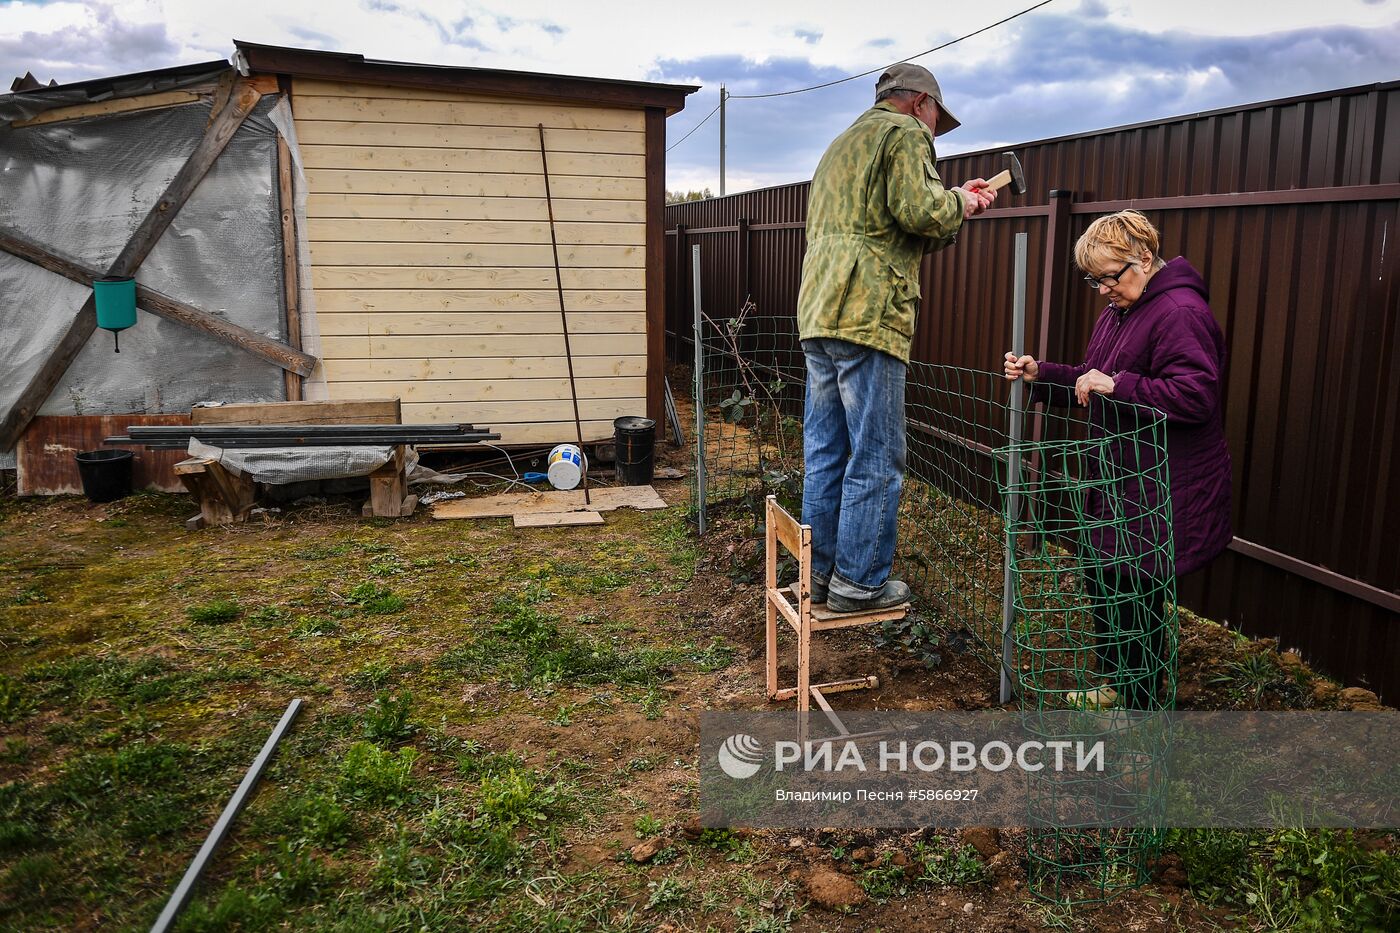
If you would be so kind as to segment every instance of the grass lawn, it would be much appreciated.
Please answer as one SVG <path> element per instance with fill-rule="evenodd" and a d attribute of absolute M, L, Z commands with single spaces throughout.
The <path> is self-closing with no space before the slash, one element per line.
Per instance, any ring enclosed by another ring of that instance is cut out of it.
<path fill-rule="evenodd" d="M 679 509 L 610 512 L 600 528 L 514 530 L 507 521 L 361 520 L 346 503 L 295 509 L 246 525 L 186 533 L 186 498 L 144 494 L 102 507 L 74 498 L 0 501 L 0 928 L 30 930 L 147 929 L 290 698 L 303 697 L 306 705 L 181 921 L 187 930 L 523 930 L 1040 929 L 1117 929 L 1126 918 L 1165 930 L 1254 923 L 1263 914 L 1229 907 L 1229 872 L 1243 872 L 1263 838 L 1216 844 L 1216 836 L 1178 840 L 1194 866 L 1221 865 L 1200 879 L 1150 886 L 1098 910 L 1058 911 L 1029 900 L 1011 835 L 1002 873 L 956 834 L 748 833 L 697 829 L 697 712 L 708 708 L 761 709 L 762 647 L 757 590 L 716 571 L 735 556 L 700 550 Z M 966 658 L 951 657 L 925 679 L 889 648 L 879 654 L 912 696 L 989 695 L 993 677 Z M 818 867 L 852 878 L 866 902 L 847 913 L 812 908 L 806 881 Z M 1394 881 L 1394 857 L 1386 857 L 1372 886 Z M 1269 906 L 1287 912 L 1307 891 Z M 680 502 L 685 488 L 673 483 L 662 494 Z M 847 651 L 875 651 L 852 635 Z"/>

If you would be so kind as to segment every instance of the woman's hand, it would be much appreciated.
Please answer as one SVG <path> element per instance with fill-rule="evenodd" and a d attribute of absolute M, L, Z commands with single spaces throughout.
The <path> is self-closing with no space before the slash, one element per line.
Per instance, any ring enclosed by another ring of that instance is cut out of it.
<path fill-rule="evenodd" d="M 1005 378 L 1009 381 L 1014 381 L 1019 378 L 1028 384 L 1034 382 L 1038 376 L 1039 369 L 1038 364 L 1033 357 L 1026 355 L 1018 357 L 1012 352 L 1007 352 L 1004 359 L 1004 368 Z"/>
<path fill-rule="evenodd" d="M 1111 377 L 1096 369 L 1091 369 L 1083 375 L 1076 381 L 1075 388 L 1076 397 L 1081 405 L 1087 406 L 1089 394 L 1094 392 L 1109 396 L 1113 394 L 1115 383 Z"/>

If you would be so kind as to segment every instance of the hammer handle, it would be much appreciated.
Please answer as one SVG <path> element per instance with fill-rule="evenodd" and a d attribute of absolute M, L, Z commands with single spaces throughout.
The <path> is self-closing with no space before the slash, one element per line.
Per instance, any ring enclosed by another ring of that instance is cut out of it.
<path fill-rule="evenodd" d="M 998 190 L 1006 186 L 1011 183 L 1012 177 L 1010 169 L 1006 169 L 987 180 L 990 190 Z"/>

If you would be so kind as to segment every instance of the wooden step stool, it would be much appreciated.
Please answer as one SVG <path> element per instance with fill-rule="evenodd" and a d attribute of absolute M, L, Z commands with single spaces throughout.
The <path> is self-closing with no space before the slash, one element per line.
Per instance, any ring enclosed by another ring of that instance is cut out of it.
<path fill-rule="evenodd" d="M 843 738 L 854 738 L 832 709 L 824 694 L 879 687 L 879 678 L 873 675 L 817 684 L 811 684 L 810 643 L 812 632 L 870 624 L 903 618 L 909 611 L 910 603 L 873 611 L 845 613 L 829 611 L 824 605 L 811 602 L 811 526 L 801 524 L 777 503 L 776 497 L 768 495 L 766 503 L 765 557 L 767 693 L 770 701 L 783 701 L 796 697 L 803 737 L 806 742 L 806 716 L 814 700 Z M 778 656 L 777 643 L 779 614 L 787 621 L 798 637 L 797 686 L 782 688 L 778 684 Z M 779 545 L 799 561 L 799 579 L 794 585 L 779 587 L 777 577 Z"/>

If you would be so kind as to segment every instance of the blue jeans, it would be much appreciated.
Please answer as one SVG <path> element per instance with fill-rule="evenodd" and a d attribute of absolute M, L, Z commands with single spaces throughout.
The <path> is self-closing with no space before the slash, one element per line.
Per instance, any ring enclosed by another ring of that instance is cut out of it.
<path fill-rule="evenodd" d="M 805 476 L 801 519 L 813 529 L 813 578 L 829 582 L 830 590 L 848 598 L 866 598 L 878 592 L 889 577 L 895 550 L 899 503 L 906 463 L 905 383 L 907 365 L 889 354 L 841 340 L 823 338 L 802 340 L 807 374 L 804 420 Z"/>

